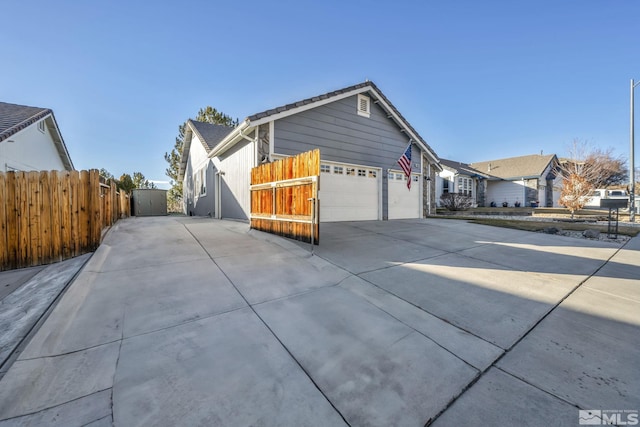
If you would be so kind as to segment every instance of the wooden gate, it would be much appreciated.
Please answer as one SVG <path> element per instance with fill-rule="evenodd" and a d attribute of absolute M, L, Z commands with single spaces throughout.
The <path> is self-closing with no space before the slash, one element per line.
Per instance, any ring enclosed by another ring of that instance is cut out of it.
<path fill-rule="evenodd" d="M 253 168 L 251 172 L 251 228 L 310 243 L 319 244 L 319 211 L 318 198 L 320 163 L 320 150 L 315 150 Z"/>

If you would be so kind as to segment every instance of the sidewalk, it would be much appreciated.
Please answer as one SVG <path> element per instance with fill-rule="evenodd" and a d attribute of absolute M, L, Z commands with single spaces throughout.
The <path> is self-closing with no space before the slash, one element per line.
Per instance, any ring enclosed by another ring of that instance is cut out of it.
<path fill-rule="evenodd" d="M 0 332 L 0 379 L 4 375 L 17 355 L 16 352 L 24 338 L 28 336 L 30 332 L 47 312 L 54 302 L 91 256 L 91 253 L 50 265 L 0 272 Z"/>

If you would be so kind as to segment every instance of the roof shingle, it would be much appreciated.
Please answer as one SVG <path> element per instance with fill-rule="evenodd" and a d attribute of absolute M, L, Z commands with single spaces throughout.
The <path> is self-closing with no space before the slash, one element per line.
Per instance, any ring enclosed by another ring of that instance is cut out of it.
<path fill-rule="evenodd" d="M 12 135 L 50 114 L 51 110 L 46 108 L 34 107 L 1 102 L 0 103 L 0 142 L 8 138 Z"/>
<path fill-rule="evenodd" d="M 227 126 L 196 121 L 194 120 L 188 120 L 198 135 L 200 140 L 205 144 L 205 148 L 208 153 L 235 128 Z"/>
<path fill-rule="evenodd" d="M 516 157 L 480 162 L 471 163 L 468 166 L 480 172 L 496 178 L 505 179 L 516 179 L 541 176 L 549 164 L 555 156 L 554 154 L 544 155 L 535 154 Z"/>
<path fill-rule="evenodd" d="M 362 88 L 369 87 L 373 89 L 379 97 L 383 99 L 386 104 L 392 109 L 394 114 L 402 121 L 402 126 L 406 126 L 434 156 L 438 160 L 439 160 L 435 152 L 424 139 L 411 125 L 389 100 L 375 84 L 371 80 L 358 84 L 305 99 L 282 106 L 274 108 L 248 116 L 246 120 L 255 121 L 279 113 L 327 99 Z"/>

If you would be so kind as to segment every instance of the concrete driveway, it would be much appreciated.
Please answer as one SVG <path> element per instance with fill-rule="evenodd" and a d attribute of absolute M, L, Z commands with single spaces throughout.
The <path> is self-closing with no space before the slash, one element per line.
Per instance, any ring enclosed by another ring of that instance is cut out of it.
<path fill-rule="evenodd" d="M 268 426 L 407 425 L 578 425 L 578 410 L 640 410 L 640 239 L 634 238 L 625 246 L 436 219 L 322 224 L 320 245 L 312 258 L 306 245 L 251 230 L 243 223 L 193 218 L 132 218 L 118 222 L 0 384 L 0 425 L 170 425 L 261 425 Z"/>

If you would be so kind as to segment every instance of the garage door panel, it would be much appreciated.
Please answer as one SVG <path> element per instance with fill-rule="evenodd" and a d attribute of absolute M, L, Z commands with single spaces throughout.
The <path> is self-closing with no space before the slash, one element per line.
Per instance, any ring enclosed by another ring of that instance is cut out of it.
<path fill-rule="evenodd" d="M 320 180 L 320 222 L 367 220 L 377 220 L 379 216 L 379 172 L 376 172 L 376 178 L 366 176 L 346 175 L 347 168 L 355 168 L 351 165 L 331 164 L 330 172 L 322 172 Z M 359 167 L 355 166 L 356 169 L 374 170 L 365 166 Z M 342 174 L 335 173 L 336 168 L 342 171 Z"/>
<path fill-rule="evenodd" d="M 397 173 L 395 174 L 390 173 L 388 184 L 388 219 L 400 219 L 419 218 L 422 216 L 421 201 L 420 182 L 414 180 L 411 184 L 411 190 L 407 189 L 407 181 L 399 177 Z M 414 173 L 413 177 L 420 177 Z"/>

